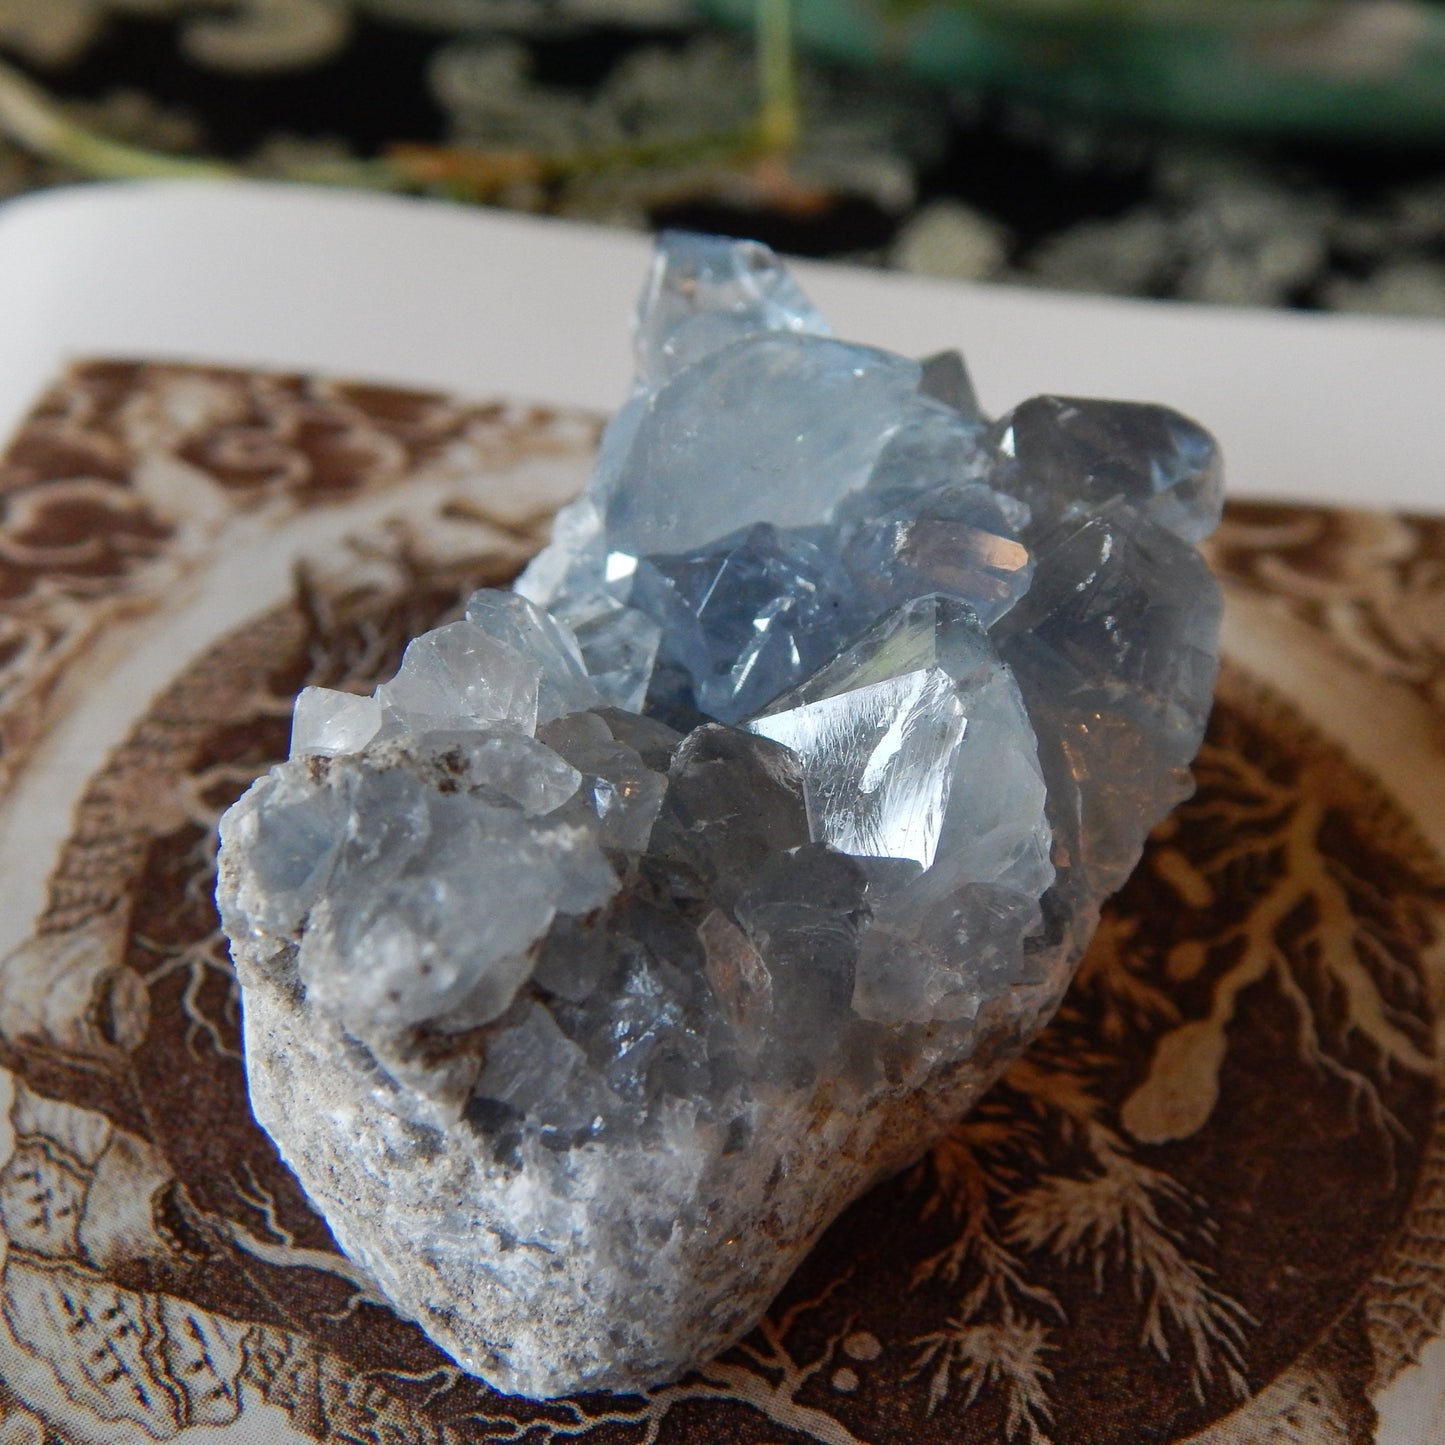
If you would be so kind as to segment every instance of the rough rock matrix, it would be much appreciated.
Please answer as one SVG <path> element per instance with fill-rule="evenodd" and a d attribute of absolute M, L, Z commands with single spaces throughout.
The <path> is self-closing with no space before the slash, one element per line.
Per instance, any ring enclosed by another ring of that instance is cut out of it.
<path fill-rule="evenodd" d="M 955 353 L 920 362 L 838 340 L 765 247 L 676 234 L 661 241 L 638 313 L 636 391 L 606 432 L 593 481 L 512 593 L 478 592 L 460 619 L 412 641 L 397 676 L 368 699 L 308 687 L 297 700 L 291 760 L 260 779 L 223 819 L 219 899 L 244 993 L 247 1062 L 254 1109 L 349 1254 L 458 1364 L 503 1389 L 538 1396 L 656 1385 L 722 1349 L 752 1325 L 825 1225 L 873 1181 L 913 1160 L 975 1099 L 1057 1006 L 1106 896 L 1129 875 L 1149 828 L 1186 794 L 1214 683 L 1220 595 L 1195 546 L 1220 515 L 1221 472 L 1208 434 L 1164 407 L 1042 396 L 989 423 Z"/>

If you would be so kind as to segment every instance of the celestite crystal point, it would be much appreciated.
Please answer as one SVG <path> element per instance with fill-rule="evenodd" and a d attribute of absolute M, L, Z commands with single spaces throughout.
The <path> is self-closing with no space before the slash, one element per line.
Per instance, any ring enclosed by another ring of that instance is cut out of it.
<path fill-rule="evenodd" d="M 706 355 L 743 338 L 769 332 L 791 332 L 830 337 L 832 330 L 770 250 L 759 243 L 698 234 L 671 233 L 657 250 L 640 300 L 635 335 L 639 389 L 652 392 Z"/>
<path fill-rule="evenodd" d="M 1149 830 L 1186 791 L 1214 688 L 1220 595 L 1195 546 L 1219 518 L 1220 464 L 1209 435 L 1168 408 L 1043 396 L 989 423 L 956 352 L 921 363 L 837 339 L 771 253 L 754 243 L 675 234 L 662 238 L 638 311 L 636 389 L 604 436 L 593 481 L 512 592 L 477 592 L 459 618 L 411 642 L 396 677 L 365 698 L 309 687 L 297 698 L 290 760 L 259 780 L 223 818 L 218 900 L 242 984 L 252 1105 L 348 1254 L 461 1366 L 505 1390 L 546 1398 L 584 1389 L 638 1390 L 678 1376 L 748 1330 L 824 1227 L 869 1184 L 913 1160 L 979 1095 L 1057 1006 L 1106 896 L 1129 875 Z"/>

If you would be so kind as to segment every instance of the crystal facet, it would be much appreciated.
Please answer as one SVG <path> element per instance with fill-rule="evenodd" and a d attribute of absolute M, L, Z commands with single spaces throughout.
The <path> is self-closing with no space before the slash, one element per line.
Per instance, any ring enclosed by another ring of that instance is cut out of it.
<path fill-rule="evenodd" d="M 643 612 L 631 607 L 619 607 L 598 614 L 577 626 L 575 634 L 585 668 L 598 692 L 608 703 L 632 712 L 639 712 L 646 696 L 662 635 L 661 627 Z"/>
<path fill-rule="evenodd" d="M 644 288 L 635 335 L 639 385 L 653 391 L 707 354 L 748 336 L 779 330 L 828 336 L 832 330 L 767 247 L 751 242 L 687 233 L 668 233 L 661 241 Z"/>
<path fill-rule="evenodd" d="M 695 705 L 703 714 L 730 722 L 746 716 L 810 674 L 858 630 L 857 612 L 846 600 L 850 586 L 828 541 L 820 544 L 799 529 L 789 534 L 765 522 L 688 555 L 659 555 L 643 559 L 632 582 L 631 604 L 657 620 L 666 643 L 665 657 L 681 665 L 692 679 Z"/>
<path fill-rule="evenodd" d="M 294 709 L 290 750 L 293 755 L 311 753 L 334 756 L 361 752 L 380 732 L 382 725 L 382 706 L 375 697 L 362 697 L 321 687 L 307 687 L 298 695 Z"/>
<path fill-rule="evenodd" d="M 590 679 L 575 635 L 534 604 L 516 594 L 487 589 L 478 592 L 467 602 L 465 620 L 534 662 L 539 666 L 538 717 L 542 721 L 597 705 L 602 699 L 596 686 Z"/>
<path fill-rule="evenodd" d="M 809 335 L 773 332 L 748 337 L 703 357 L 653 394 L 621 467 L 626 483 L 611 498 L 604 519 L 613 551 L 631 556 L 687 552 L 758 521 L 789 528 L 823 522 L 840 499 L 865 483 L 901 409 L 918 391 L 920 364 L 876 349 Z"/>
<path fill-rule="evenodd" d="M 536 726 L 543 663 L 499 641 L 473 623 L 460 620 L 411 640 L 395 679 L 377 688 L 376 697 L 382 706 L 384 726 L 401 733 L 502 724 L 530 733 Z"/>
<path fill-rule="evenodd" d="M 1087 516 L 1116 504 L 1127 504 L 1193 544 L 1201 541 L 1219 522 L 1223 501 L 1223 475 L 1218 449 L 1212 437 L 1198 425 L 1169 408 L 1138 403 L 1043 396 L 1025 402 L 995 424 L 993 442 L 997 457 L 993 473 L 996 486 L 1035 507 L 1041 515 Z"/>
<path fill-rule="evenodd" d="M 650 1386 L 699 1363 L 747 1330 L 827 1223 L 871 1182 L 915 1159 L 978 1095 L 1057 1006 L 1107 893 L 1125 880 L 1151 827 L 1187 790 L 1216 672 L 1219 593 L 1194 545 L 1219 515 L 1219 460 L 1207 433 L 1166 408 L 1042 397 L 989 424 L 955 352 L 919 362 L 836 340 L 773 255 L 754 243 L 673 234 L 662 238 L 637 317 L 638 385 L 604 437 L 593 480 L 512 592 L 479 591 L 456 620 L 410 642 L 397 675 L 368 698 L 308 687 L 297 700 L 290 760 L 257 781 L 224 817 L 218 899 L 242 984 L 252 1105 L 350 1256 L 466 1370 L 533 1396 Z"/>

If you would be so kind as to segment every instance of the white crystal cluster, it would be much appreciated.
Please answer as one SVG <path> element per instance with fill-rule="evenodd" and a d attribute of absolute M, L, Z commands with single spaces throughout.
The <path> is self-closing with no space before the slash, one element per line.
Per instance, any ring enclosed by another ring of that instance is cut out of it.
<path fill-rule="evenodd" d="M 1025 1044 L 1058 1002 L 1106 897 L 1136 863 L 1146 832 L 1183 794 L 1212 699 L 1220 596 L 1195 546 L 1219 518 L 1220 466 L 1207 433 L 1160 406 L 1041 397 L 990 424 L 955 353 L 921 362 L 836 340 L 769 251 L 751 242 L 664 236 L 638 312 L 636 391 L 606 432 L 593 481 L 513 592 L 477 592 L 460 619 L 412 641 L 396 677 L 365 698 L 308 687 L 297 700 L 291 760 L 258 781 L 223 819 L 219 900 L 243 987 L 253 1107 L 350 1255 L 462 1366 L 503 1388 L 537 1396 L 657 1384 L 724 1347 L 752 1324 L 823 1227 L 870 1182 L 918 1155 Z"/>

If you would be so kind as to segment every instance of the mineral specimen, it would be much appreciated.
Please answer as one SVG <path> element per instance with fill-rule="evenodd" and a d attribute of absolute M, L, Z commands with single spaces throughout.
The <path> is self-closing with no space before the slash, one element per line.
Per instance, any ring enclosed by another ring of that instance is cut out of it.
<path fill-rule="evenodd" d="M 637 318 L 637 388 L 605 436 L 593 481 L 512 593 L 478 592 L 457 619 L 411 642 L 397 675 L 367 699 L 310 687 L 297 699 L 291 760 L 259 780 L 223 819 L 219 899 L 244 993 L 246 1049 L 253 1107 L 347 1252 L 464 1369 L 531 1396 L 656 1385 L 725 1347 L 749 1327 L 826 1224 L 871 1182 L 916 1158 L 976 1097 L 1057 1005 L 1106 895 L 1128 876 L 1148 830 L 1186 791 L 1215 681 L 1219 594 L 1194 545 L 1218 520 L 1221 472 L 1208 434 L 1163 407 L 1044 396 L 990 424 L 953 353 L 922 363 L 838 340 L 763 246 L 675 234 L 661 241 Z"/>

